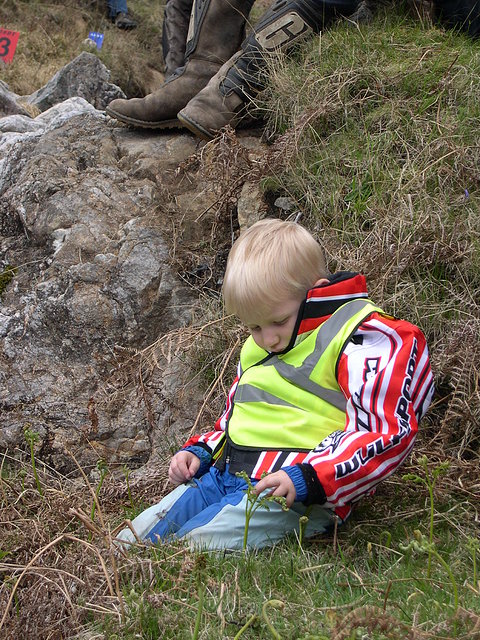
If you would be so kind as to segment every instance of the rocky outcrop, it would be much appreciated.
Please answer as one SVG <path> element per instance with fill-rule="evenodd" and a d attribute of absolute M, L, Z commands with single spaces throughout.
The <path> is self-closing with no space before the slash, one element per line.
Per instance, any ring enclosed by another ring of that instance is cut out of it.
<path fill-rule="evenodd" d="M 24 431 L 27 427 L 38 434 L 38 455 L 63 471 L 73 466 L 70 453 L 86 468 L 102 457 L 110 463 L 142 463 L 167 442 L 174 446 L 193 423 L 202 395 L 188 380 L 189 364 L 173 349 L 155 348 L 156 340 L 189 323 L 199 297 L 172 268 L 172 255 L 180 250 L 177 240 L 210 239 L 218 193 L 218 178 L 210 182 L 197 171 L 199 150 L 206 144 L 183 132 L 138 132 L 111 124 L 94 105 L 102 102 L 91 96 L 90 103 L 81 97 L 71 97 L 33 118 L 20 112 L 0 119 L 0 317 L 0 449 L 25 446 Z M 258 153 L 258 143 L 245 137 L 246 153 Z"/>
<path fill-rule="evenodd" d="M 123 140 L 107 127 L 102 113 L 86 107 L 78 114 L 78 98 L 62 104 L 56 117 L 45 127 L 22 135 L 4 134 L 0 144 L 10 151 L 1 172 L 0 220 L 3 233 L 1 255 L 4 269 L 10 264 L 16 272 L 2 299 L 0 322 L 3 351 L 0 363 L 3 381 L 0 399 L 2 409 L 0 443 L 4 447 L 20 443 L 27 424 L 41 434 L 44 451 L 58 467 L 67 448 L 85 463 L 99 455 L 112 460 L 134 456 L 145 460 L 153 445 L 145 407 L 129 395 L 107 409 L 99 407 L 95 397 L 112 368 L 120 365 L 123 357 L 130 358 L 133 352 L 154 342 L 160 334 L 190 320 L 192 296 L 173 274 L 169 265 L 169 252 L 156 217 L 160 206 L 156 184 L 148 179 L 131 177 L 117 165 L 122 158 L 128 167 L 130 152 L 128 136 Z M 183 146 L 184 158 L 194 150 L 194 142 L 186 137 Z M 64 120 L 60 115 L 70 110 L 71 117 Z"/>

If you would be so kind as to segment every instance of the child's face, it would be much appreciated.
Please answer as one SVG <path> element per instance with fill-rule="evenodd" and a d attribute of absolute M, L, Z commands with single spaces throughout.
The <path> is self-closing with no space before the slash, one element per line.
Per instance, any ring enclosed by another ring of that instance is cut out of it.
<path fill-rule="evenodd" d="M 301 303 L 303 298 L 299 299 L 288 299 L 272 307 L 265 318 L 258 318 L 253 322 L 245 322 L 249 331 L 257 345 L 266 351 L 275 353 L 283 351 L 289 344 L 295 325 Z"/>

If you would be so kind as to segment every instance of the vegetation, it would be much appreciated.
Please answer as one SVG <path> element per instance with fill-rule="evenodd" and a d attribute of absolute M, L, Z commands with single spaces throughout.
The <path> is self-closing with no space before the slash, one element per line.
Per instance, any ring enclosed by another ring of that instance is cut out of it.
<path fill-rule="evenodd" d="M 5 452 L 0 462 L 0 636 L 8 639 L 39 640 L 75 638 L 117 640 L 172 638 L 275 638 L 305 640 L 480 638 L 480 599 L 478 526 L 480 439 L 480 220 L 479 191 L 480 57 L 478 43 L 408 15 L 405 10 L 386 7 L 370 26 L 341 25 L 304 44 L 292 59 L 271 62 L 271 83 L 256 108 L 264 115 L 268 152 L 257 174 L 269 201 L 286 194 L 294 200 L 303 223 L 313 230 L 326 247 L 330 268 L 365 272 L 373 298 L 389 312 L 417 322 L 428 337 L 437 386 L 437 396 L 423 424 L 415 452 L 403 471 L 382 484 L 374 499 L 365 499 L 347 524 L 316 540 L 291 540 L 257 553 L 200 554 L 178 543 L 148 549 L 139 543 L 127 553 L 112 546 L 115 528 L 163 495 L 169 443 L 155 475 L 136 476 L 101 461 L 97 469 L 67 479 L 42 463 L 31 425 L 26 425 L 26 450 Z M 14 63 L 2 74 L 12 90 L 25 95 L 38 88 L 79 51 L 86 33 L 92 26 L 107 33 L 100 56 L 112 71 L 112 79 L 131 95 L 148 90 L 148 69 L 161 72 L 159 40 L 162 5 L 152 0 L 128 0 L 140 23 L 137 31 L 123 34 L 107 23 L 101 2 L 1 0 L 3 25 L 23 32 Z M 210 386 L 205 398 L 216 404 L 238 342 L 238 328 L 219 320 L 223 333 L 212 346 L 199 340 L 199 327 L 188 328 L 192 349 L 201 346 L 203 356 L 194 362 Z M 235 135 L 231 133 L 210 144 L 211 172 L 235 145 Z"/>
<path fill-rule="evenodd" d="M 11 266 L 7 264 L 0 273 L 0 298 L 6 287 L 7 287 L 14 277 L 16 272 L 16 268 Z"/>

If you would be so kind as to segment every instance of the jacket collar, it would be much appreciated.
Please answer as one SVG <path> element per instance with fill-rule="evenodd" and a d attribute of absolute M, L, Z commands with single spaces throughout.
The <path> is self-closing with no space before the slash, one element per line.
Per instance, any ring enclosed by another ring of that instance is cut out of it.
<path fill-rule="evenodd" d="M 310 289 L 300 307 L 295 327 L 289 344 L 282 353 L 289 351 L 303 335 L 312 331 L 322 324 L 327 319 L 340 307 L 351 300 L 368 297 L 366 281 L 363 275 L 352 272 L 342 271 L 329 276 L 327 284 Z"/>

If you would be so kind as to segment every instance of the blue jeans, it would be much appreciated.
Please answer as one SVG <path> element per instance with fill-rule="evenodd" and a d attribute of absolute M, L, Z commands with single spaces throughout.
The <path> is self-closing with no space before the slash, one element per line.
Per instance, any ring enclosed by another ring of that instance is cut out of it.
<path fill-rule="evenodd" d="M 139 539 L 154 543 L 171 538 L 182 539 L 190 543 L 194 548 L 215 549 L 242 549 L 245 529 L 245 513 L 247 502 L 246 490 L 247 486 L 245 481 L 229 473 L 212 467 L 207 473 L 200 478 L 179 486 L 166 496 L 157 504 L 149 508 L 134 519 L 132 525 Z M 267 508 L 259 507 L 252 516 L 248 529 L 248 547 L 260 548 L 274 544 L 287 534 L 299 531 L 299 517 L 305 514 L 307 508 L 301 502 L 295 502 L 288 511 L 283 511 L 278 502 L 270 501 Z M 308 513 L 308 522 L 305 533 L 305 537 L 324 532 L 333 525 L 333 515 L 331 511 L 315 505 Z M 128 543 L 135 542 L 135 538 L 130 529 L 126 528 L 116 538 Z"/>
<path fill-rule="evenodd" d="M 109 10 L 109 18 L 115 18 L 117 14 L 121 12 L 126 14 L 128 13 L 127 4 L 127 0 L 107 0 L 107 6 Z"/>

